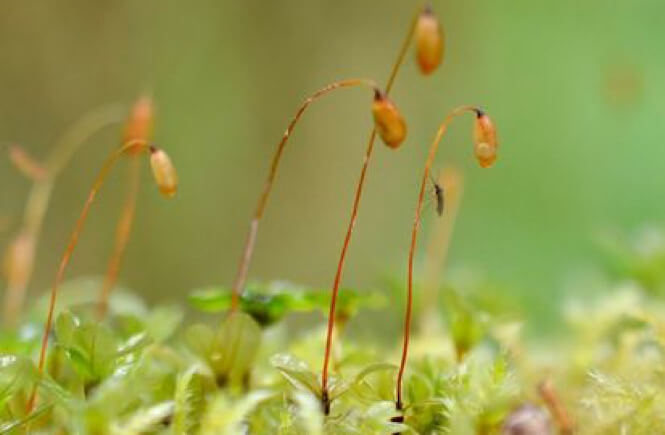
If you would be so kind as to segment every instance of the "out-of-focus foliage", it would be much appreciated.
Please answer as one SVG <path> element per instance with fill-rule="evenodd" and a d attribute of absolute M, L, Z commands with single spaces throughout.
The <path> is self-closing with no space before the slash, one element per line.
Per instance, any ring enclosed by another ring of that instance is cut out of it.
<path fill-rule="evenodd" d="M 439 326 L 416 326 L 404 386 L 404 409 L 396 410 L 394 399 L 399 346 L 370 344 L 354 336 L 354 327 L 339 332 L 334 346 L 329 391 L 331 415 L 322 414 L 320 374 L 323 330 L 308 327 L 294 330 L 286 314 L 316 309 L 321 295 L 292 285 L 273 287 L 272 293 L 256 286 L 242 298 L 270 306 L 277 299 L 284 314 L 258 325 L 255 304 L 240 305 L 249 311 L 218 315 L 212 323 L 191 324 L 173 307 L 148 308 L 139 297 L 120 292 L 107 320 L 99 322 L 84 295 L 91 280 L 78 280 L 67 283 L 52 337 L 46 372 L 40 377 L 34 364 L 38 334 L 20 333 L 39 326 L 32 315 L 15 331 L 2 332 L 1 339 L 10 344 L 0 357 L 0 429 L 8 433 L 25 431 L 94 433 L 231 434 L 242 432 L 283 434 L 392 433 L 519 434 L 528 429 L 535 434 L 574 429 L 579 434 L 664 433 L 665 301 L 632 274 L 617 276 L 615 267 L 604 269 L 617 279 L 597 295 L 574 295 L 561 307 L 564 330 L 556 338 L 528 341 L 520 333 L 518 307 L 500 308 L 516 302 L 500 295 L 479 297 L 488 286 L 448 284 L 439 289 L 442 305 L 435 311 Z M 195 306 L 218 312 L 226 306 L 214 305 L 227 300 L 224 291 L 194 292 L 190 299 Z M 630 264 L 641 264 L 643 248 L 638 243 L 622 259 Z M 27 415 L 24 404 L 36 385 L 38 401 L 35 410 Z M 384 315 L 393 316 L 400 310 L 384 309 Z M 121 300 L 136 302 L 124 306 Z"/>

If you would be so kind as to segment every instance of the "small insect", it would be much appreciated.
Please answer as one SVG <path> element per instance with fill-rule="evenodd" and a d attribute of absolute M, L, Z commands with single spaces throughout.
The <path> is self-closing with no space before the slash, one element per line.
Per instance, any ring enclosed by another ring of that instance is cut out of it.
<path fill-rule="evenodd" d="M 430 178 L 433 185 L 434 191 L 435 196 L 437 204 L 436 209 L 438 216 L 442 216 L 444 208 L 444 190 L 443 186 L 438 184 L 434 178 L 430 174 Z"/>

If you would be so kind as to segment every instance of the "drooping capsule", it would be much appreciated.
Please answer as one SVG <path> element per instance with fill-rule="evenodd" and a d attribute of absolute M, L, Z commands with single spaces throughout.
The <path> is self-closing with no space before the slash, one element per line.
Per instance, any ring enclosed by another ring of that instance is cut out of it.
<path fill-rule="evenodd" d="M 406 122 L 395 105 L 385 94 L 376 89 L 372 109 L 376 128 L 380 136 L 386 145 L 394 149 L 398 148 L 404 140 L 406 136 L 407 130 Z"/>
<path fill-rule="evenodd" d="M 162 150 L 155 147 L 150 147 L 150 162 L 154 178 L 160 192 L 167 197 L 171 197 L 175 195 L 177 191 L 178 179 L 176 171 L 168 155 Z"/>
<path fill-rule="evenodd" d="M 143 96 L 137 100 L 132 108 L 126 123 L 123 138 L 124 143 L 132 141 L 144 141 L 148 142 L 152 140 L 154 119 L 154 107 L 151 97 Z M 134 148 L 135 152 L 140 152 L 141 147 L 138 145 Z"/>
<path fill-rule="evenodd" d="M 415 30 L 416 54 L 417 61 L 421 71 L 425 75 L 431 74 L 440 64 L 443 58 L 444 50 L 444 38 L 441 26 L 437 18 L 428 4 L 418 17 Z"/>
<path fill-rule="evenodd" d="M 486 168 L 491 167 L 497 158 L 497 149 L 498 145 L 497 141 L 495 128 L 492 122 L 484 111 L 477 109 L 474 127 L 474 154 L 481 167 Z"/>
<path fill-rule="evenodd" d="M 16 144 L 11 144 L 9 147 L 9 158 L 16 168 L 24 175 L 34 180 L 43 180 L 47 175 L 47 168 L 34 159 L 20 146 Z"/>
<path fill-rule="evenodd" d="M 8 245 L 4 260 L 4 270 L 8 285 L 8 287 L 21 287 L 25 285 L 28 280 L 31 273 L 34 261 L 35 242 L 33 234 L 23 231 Z"/>

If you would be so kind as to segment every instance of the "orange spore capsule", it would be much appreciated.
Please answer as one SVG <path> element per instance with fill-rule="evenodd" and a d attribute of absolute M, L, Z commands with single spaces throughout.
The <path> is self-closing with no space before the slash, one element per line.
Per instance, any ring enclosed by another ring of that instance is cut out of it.
<path fill-rule="evenodd" d="M 437 18 L 434 14 L 429 4 L 419 16 L 416 24 L 415 35 L 417 61 L 421 71 L 425 75 L 429 75 L 439 66 L 443 58 L 444 48 L 444 38 L 441 26 Z"/>
<path fill-rule="evenodd" d="M 374 100 L 372 106 L 372 110 L 376 127 L 379 134 L 386 145 L 394 149 L 398 148 L 405 139 L 407 131 L 406 122 L 397 108 L 394 103 L 378 90 L 376 90 Z"/>
<path fill-rule="evenodd" d="M 152 141 L 154 118 L 154 106 L 151 98 L 144 96 L 139 99 L 133 106 L 127 121 L 123 137 L 125 143 L 132 141 Z M 140 147 L 137 146 L 132 152 L 140 152 Z"/>
<path fill-rule="evenodd" d="M 490 118 L 481 110 L 476 110 L 476 118 L 474 126 L 474 154 L 481 167 L 486 168 L 491 167 L 497 158 L 497 149 L 498 145 L 496 135 L 496 130 Z"/>
<path fill-rule="evenodd" d="M 175 195 L 177 191 L 178 179 L 175 168 L 167 154 L 162 150 L 155 147 L 151 147 L 150 152 L 150 162 L 154 178 L 160 192 L 167 197 L 171 197 Z"/>

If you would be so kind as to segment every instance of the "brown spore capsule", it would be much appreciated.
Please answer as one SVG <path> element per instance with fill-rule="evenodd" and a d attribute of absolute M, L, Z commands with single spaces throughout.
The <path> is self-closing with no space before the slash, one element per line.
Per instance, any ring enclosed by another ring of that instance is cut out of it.
<path fill-rule="evenodd" d="M 152 140 L 154 119 L 154 107 L 152 99 L 146 96 L 139 98 L 132 108 L 126 123 L 123 139 L 125 143 L 132 141 L 144 141 L 148 142 Z M 131 151 L 136 153 L 140 152 L 140 147 L 138 146 Z"/>
<path fill-rule="evenodd" d="M 491 167 L 497 158 L 497 149 L 498 145 L 496 135 L 496 130 L 490 118 L 481 110 L 476 110 L 476 118 L 474 126 L 474 154 L 481 167 L 486 168 Z"/>
<path fill-rule="evenodd" d="M 176 171 L 168 155 L 162 150 L 155 147 L 151 147 L 150 152 L 150 162 L 154 178 L 160 192 L 167 197 L 171 197 L 175 195 L 177 191 L 178 179 Z"/>
<path fill-rule="evenodd" d="M 442 29 L 438 19 L 434 14 L 429 4 L 419 16 L 416 25 L 415 31 L 416 53 L 417 61 L 421 71 L 425 75 L 429 75 L 439 66 L 443 58 L 444 50 L 444 38 Z"/>
<path fill-rule="evenodd" d="M 399 147 L 406 137 L 407 129 L 406 122 L 393 102 L 383 93 L 376 89 L 374 100 L 372 106 L 372 111 L 376 128 L 384 143 L 391 148 L 395 149 Z"/>

